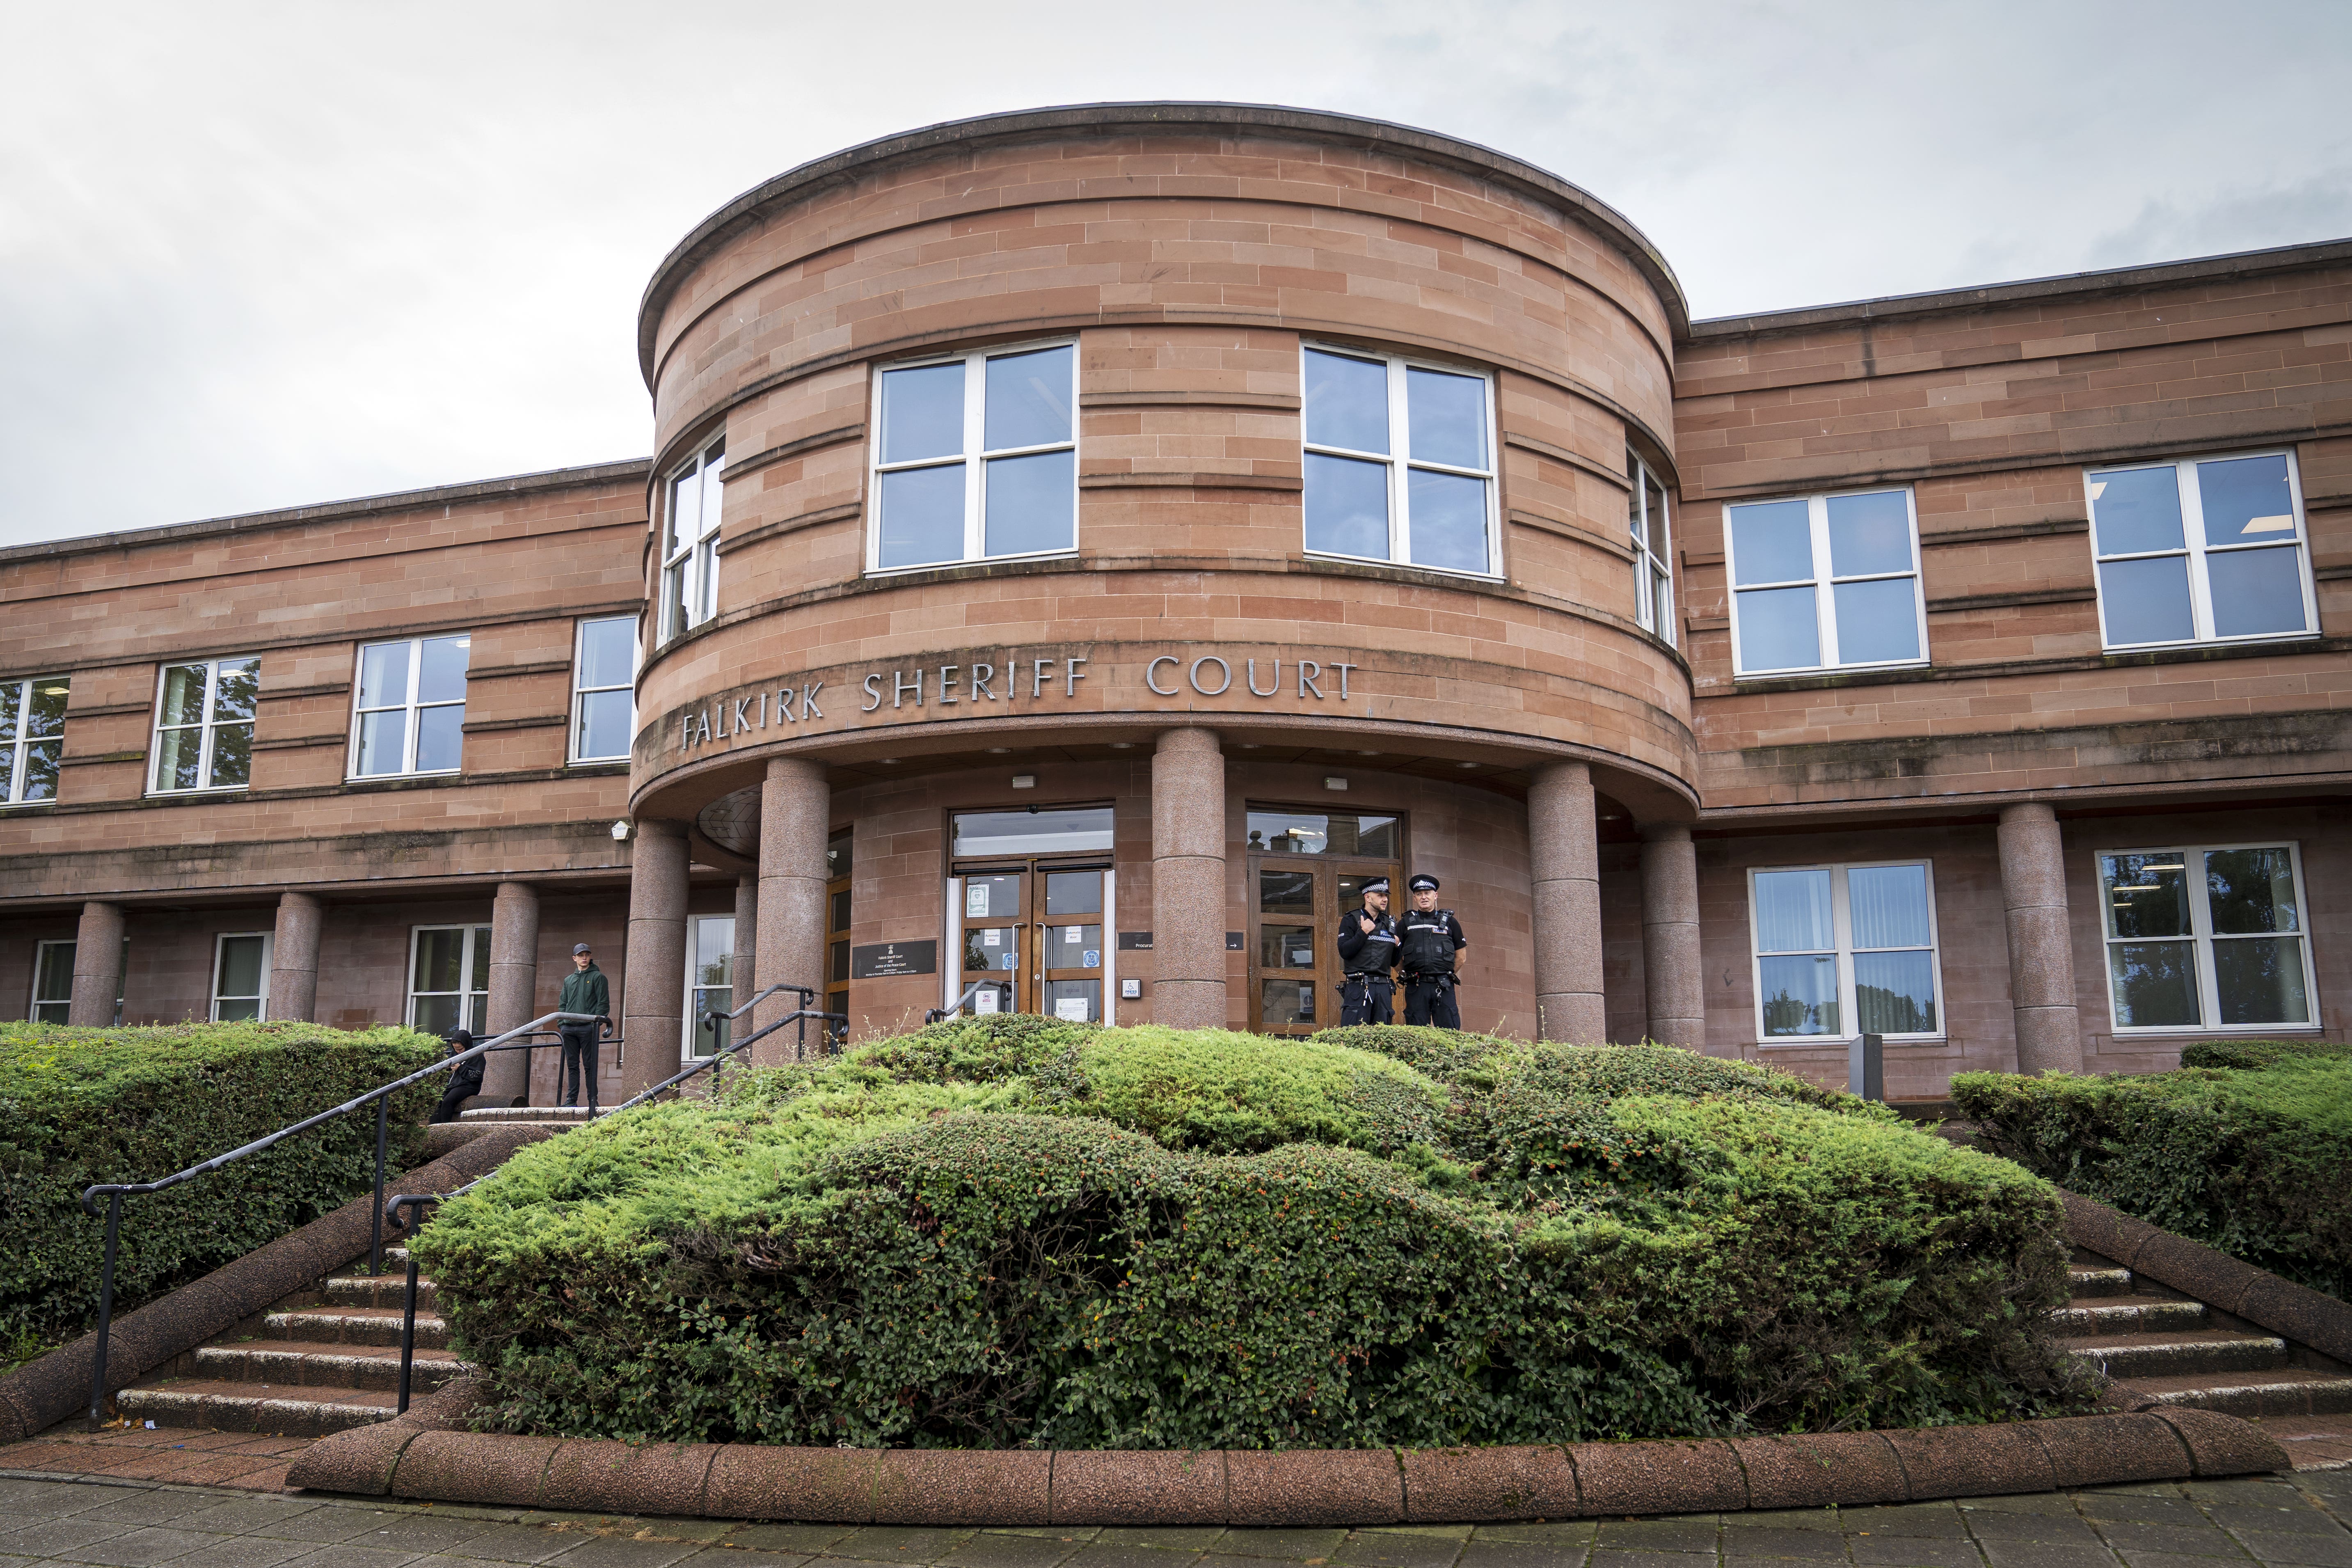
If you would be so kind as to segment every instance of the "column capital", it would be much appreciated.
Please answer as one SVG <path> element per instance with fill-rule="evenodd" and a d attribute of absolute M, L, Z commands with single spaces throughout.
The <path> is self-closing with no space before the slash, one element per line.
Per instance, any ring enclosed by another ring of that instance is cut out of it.
<path fill-rule="evenodd" d="M 1155 741 L 1155 752 L 1167 755 L 1222 755 L 1221 736 L 1217 731 L 1204 726 L 1191 725 L 1170 728 L 1160 732 Z"/>
<path fill-rule="evenodd" d="M 1640 834 L 1644 843 L 1688 843 L 1693 839 L 1692 826 L 1688 822 L 1672 821 L 1641 824 Z"/>

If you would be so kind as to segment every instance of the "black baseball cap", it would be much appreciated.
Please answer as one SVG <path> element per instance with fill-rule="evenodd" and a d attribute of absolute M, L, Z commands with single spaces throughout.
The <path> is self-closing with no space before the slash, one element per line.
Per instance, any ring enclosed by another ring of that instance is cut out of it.
<path fill-rule="evenodd" d="M 1417 874 L 1410 879 L 1408 885 L 1410 890 L 1415 892 L 1425 890 L 1437 890 L 1441 885 L 1438 879 L 1427 874 Z"/>
<path fill-rule="evenodd" d="M 574 956 L 591 953 L 590 945 L 583 942 L 575 944 L 572 952 Z"/>

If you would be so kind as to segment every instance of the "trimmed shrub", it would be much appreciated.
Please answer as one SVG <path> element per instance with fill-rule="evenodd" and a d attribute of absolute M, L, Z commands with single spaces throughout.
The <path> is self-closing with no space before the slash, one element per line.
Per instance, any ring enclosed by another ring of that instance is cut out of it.
<path fill-rule="evenodd" d="M 93 1183 L 152 1181 L 200 1163 L 440 1059 L 445 1048 L 433 1037 L 399 1027 L 352 1033 L 303 1023 L 212 1024 L 103 1029 L 0 1023 L 0 1339 L 53 1344 L 94 1324 L 103 1247 L 103 1223 L 82 1213 L 79 1194 Z M 373 1117 L 357 1111 L 171 1190 L 125 1200 L 116 1266 L 118 1311 L 158 1296 L 310 1221 L 368 1188 L 373 1171 Z M 394 1098 L 389 1153 L 404 1169 L 422 1148 L 421 1122 L 439 1092 L 433 1079 Z"/>
<path fill-rule="evenodd" d="M 444 1207 L 416 1241 L 460 1351 L 489 1379 L 488 1426 L 574 1436 L 867 1446 L 1139 1447 L 1429 1446 L 1944 1423 L 2080 1408 L 2086 1375 L 2046 1337 L 2046 1312 L 2067 1295 L 2056 1194 L 2033 1176 L 1875 1114 L 1801 1102 L 1759 1075 L 1697 1096 L 1615 1090 L 1713 1069 L 1629 1052 L 1564 1059 L 1517 1046 L 1504 1088 L 1448 1089 L 1387 1054 L 1215 1031 L 1089 1029 L 1069 1037 L 971 1020 L 808 1068 L 741 1075 L 719 1101 L 652 1105 L 519 1152 L 489 1183 Z M 1540 1159 L 1510 1150 L 1498 1100 L 1543 1122 Z"/>
<path fill-rule="evenodd" d="M 1979 1123 L 1978 1143 L 2059 1184 L 2314 1289 L 2352 1300 L 2352 1057 L 2282 1052 L 2256 1070 L 2200 1068 L 2130 1078 L 1965 1074 L 1954 1079 L 1953 1095 L 1963 1114 Z"/>
<path fill-rule="evenodd" d="M 2181 1065 L 2187 1068 L 2212 1068 L 2258 1070 L 2284 1061 L 2352 1058 L 2352 1045 L 2336 1042 L 2238 1040 L 2197 1042 L 2183 1048 Z"/>

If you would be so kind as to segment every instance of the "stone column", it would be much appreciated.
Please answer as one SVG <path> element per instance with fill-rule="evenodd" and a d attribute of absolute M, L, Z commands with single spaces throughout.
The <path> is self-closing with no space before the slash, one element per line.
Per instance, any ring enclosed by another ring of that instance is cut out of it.
<path fill-rule="evenodd" d="M 752 969 L 761 988 L 778 983 L 811 985 L 822 992 L 824 949 L 825 847 L 831 815 L 830 784 L 824 764 L 801 758 L 777 758 L 770 761 L 761 795 L 758 884 Z M 794 1059 L 803 1031 L 787 1027 L 750 1048 L 754 1062 L 767 1065 Z M 757 1027 L 787 1016 L 801 1005 L 799 997 L 785 992 L 761 1004 L 740 1025 Z M 806 1046 L 813 1056 L 821 1048 L 822 1030 L 814 1025 L 806 1032 Z"/>
<path fill-rule="evenodd" d="M 274 926 L 267 1015 L 270 1019 L 315 1021 L 319 959 L 324 903 L 313 895 L 290 890 L 281 894 Z"/>
<path fill-rule="evenodd" d="M 1705 1049 L 1704 993 L 1696 857 L 1689 826 L 1667 822 L 1645 827 L 1641 852 L 1644 973 L 1649 1037 L 1658 1043 Z"/>
<path fill-rule="evenodd" d="M 2002 808 L 1997 837 L 2005 918 L 2019 1072 L 2030 1075 L 2053 1070 L 2082 1071 L 2082 1043 L 2075 999 L 2062 833 L 2051 805 L 2029 801 Z"/>
<path fill-rule="evenodd" d="M 689 856 L 686 830 L 679 823 L 641 819 L 635 827 L 621 1017 L 625 1041 L 621 1089 L 624 1099 L 673 1075 L 681 1066 Z M 607 1043 L 599 1054 L 609 1062 L 612 1047 Z"/>
<path fill-rule="evenodd" d="M 76 1026 L 107 1027 L 112 1024 L 121 981 L 124 916 L 119 904 L 91 900 L 84 904 L 79 921 L 68 1022 Z"/>
<path fill-rule="evenodd" d="M 751 998 L 757 991 L 757 933 L 760 880 L 757 872 L 740 874 L 736 889 L 731 976 L 735 1005 L 739 1006 Z"/>
<path fill-rule="evenodd" d="M 493 908 L 487 1022 L 490 1035 L 501 1034 L 525 1025 L 538 1016 L 536 964 L 540 925 L 540 904 L 536 889 L 526 882 L 502 881 L 497 887 Z M 529 1101 L 530 1065 L 536 1050 L 500 1050 L 486 1058 L 481 1097 L 493 1107 Z"/>
<path fill-rule="evenodd" d="M 1153 966 L 1151 1018 L 1160 1025 L 1184 1028 L 1223 1027 L 1228 1018 L 1225 949 L 1224 767 L 1217 732 L 1202 727 L 1165 731 L 1158 739 L 1152 767 L 1151 808 L 1153 840 L 1152 924 Z"/>
<path fill-rule="evenodd" d="M 1581 763 L 1561 762 L 1541 765 L 1536 772 L 1528 805 L 1532 878 L 1534 957 L 1539 1037 L 1578 1043 L 1601 1043 L 1607 1037 L 1595 804 L 1589 766 Z"/>

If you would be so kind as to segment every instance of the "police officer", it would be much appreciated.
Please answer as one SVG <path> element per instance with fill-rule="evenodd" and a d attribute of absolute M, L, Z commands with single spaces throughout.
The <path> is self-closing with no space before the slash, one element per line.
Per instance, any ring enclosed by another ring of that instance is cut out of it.
<path fill-rule="evenodd" d="M 1427 874 L 1415 874 L 1408 882 L 1411 908 L 1398 923 L 1398 961 L 1406 986 L 1406 1023 L 1459 1029 L 1462 1025 L 1454 995 L 1456 955 L 1466 946 L 1466 937 L 1458 918 L 1450 910 L 1436 908 L 1440 879 Z"/>
<path fill-rule="evenodd" d="M 1346 979 L 1342 986 L 1341 1025 L 1389 1024 L 1393 1020 L 1391 969 L 1396 961 L 1397 937 L 1389 913 L 1390 884 L 1384 877 L 1367 882 L 1362 889 L 1362 907 L 1341 917 L 1336 942 Z"/>

